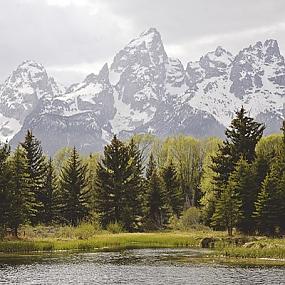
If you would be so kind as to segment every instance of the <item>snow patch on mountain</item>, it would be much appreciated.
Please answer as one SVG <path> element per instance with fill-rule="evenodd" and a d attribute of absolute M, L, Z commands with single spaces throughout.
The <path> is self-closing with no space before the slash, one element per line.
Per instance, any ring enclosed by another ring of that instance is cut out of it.
<path fill-rule="evenodd" d="M 20 122 L 17 120 L 13 118 L 9 118 L 4 116 L 5 115 L 0 114 L 0 142 L 9 142 L 20 130 L 22 126 Z"/>

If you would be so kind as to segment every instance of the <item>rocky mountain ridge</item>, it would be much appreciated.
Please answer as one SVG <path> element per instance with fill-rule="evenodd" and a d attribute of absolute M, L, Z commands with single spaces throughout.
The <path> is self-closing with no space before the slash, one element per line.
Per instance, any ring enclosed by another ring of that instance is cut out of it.
<path fill-rule="evenodd" d="M 101 150 L 115 133 L 124 139 L 135 133 L 152 133 L 161 137 L 182 133 L 199 137 L 214 136 L 223 136 L 225 127 L 230 123 L 235 111 L 243 105 L 256 119 L 267 124 L 266 133 L 278 132 L 285 115 L 285 65 L 284 58 L 281 54 L 276 40 L 267 40 L 263 43 L 259 42 L 242 50 L 236 56 L 220 47 L 202 57 L 196 62 L 190 62 L 185 66 L 177 59 L 168 57 L 157 29 L 151 28 L 132 41 L 116 54 L 110 68 L 106 63 L 97 75 L 93 74 L 88 75 L 83 82 L 64 88 L 48 75 L 44 67 L 40 64 L 30 61 L 23 62 L 0 87 L 0 141 L 9 140 L 13 146 L 21 141 L 27 129 L 31 129 L 42 142 L 45 151 L 51 154 L 61 147 L 75 145 L 85 153 Z"/>

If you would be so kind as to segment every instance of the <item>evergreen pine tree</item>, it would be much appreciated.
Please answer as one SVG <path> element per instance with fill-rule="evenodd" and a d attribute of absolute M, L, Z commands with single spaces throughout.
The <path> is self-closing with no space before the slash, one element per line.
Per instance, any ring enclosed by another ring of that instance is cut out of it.
<path fill-rule="evenodd" d="M 235 185 L 234 181 L 230 181 L 227 187 L 222 191 L 221 196 L 217 203 L 215 211 L 213 216 L 211 225 L 218 228 L 222 227 L 226 227 L 226 228 L 230 237 L 231 235 L 232 237 L 233 229 L 237 224 L 242 216 L 241 206 L 243 205 L 239 196 L 235 191 Z"/>
<path fill-rule="evenodd" d="M 30 186 L 31 180 L 28 171 L 28 162 L 26 156 L 25 150 L 18 146 L 9 162 L 9 166 L 11 171 L 11 178 L 8 184 L 9 192 L 9 199 L 8 222 L 8 226 L 12 229 L 15 236 L 18 237 L 18 229 L 20 225 L 28 221 L 33 217 L 34 213 L 34 194 L 31 190 Z"/>
<path fill-rule="evenodd" d="M 42 215 L 44 224 L 48 225 L 58 219 L 60 199 L 57 187 L 56 178 L 52 162 L 52 160 L 50 157 L 47 167 L 45 180 L 43 192 L 43 213 Z"/>
<path fill-rule="evenodd" d="M 211 168 L 215 174 L 213 177 L 213 195 L 220 199 L 222 190 L 226 189 L 225 185 L 227 185 L 229 177 L 234 170 L 241 157 L 250 164 L 253 163 L 256 156 L 255 149 L 256 145 L 261 138 L 265 127 L 261 124 L 257 122 L 252 118 L 246 115 L 246 110 L 243 107 L 236 113 L 236 117 L 232 121 L 230 127 L 225 131 L 226 139 L 219 148 L 217 155 L 212 157 L 212 163 Z M 251 197 L 250 205 L 252 205 L 252 199 L 256 194 L 255 192 L 245 194 Z M 250 206 L 244 203 L 247 213 L 248 212 L 252 211 Z M 257 189 L 251 187 L 251 191 Z M 244 224 L 243 226 L 248 227 Z"/>
<path fill-rule="evenodd" d="M 87 169 L 86 165 L 82 163 L 77 152 L 76 148 L 74 147 L 70 158 L 63 167 L 60 175 L 60 179 L 59 184 L 61 196 L 61 213 L 62 217 L 66 223 L 76 226 L 88 215 L 89 199 L 89 192 L 87 186 L 87 178 L 86 180 Z"/>
<path fill-rule="evenodd" d="M 285 166 L 285 120 L 281 129 L 283 133 L 281 150 L 279 155 L 274 159 L 269 172 L 266 177 L 263 183 L 261 191 L 258 196 L 257 200 L 255 204 L 255 211 L 253 215 L 256 220 L 259 232 L 269 235 L 273 235 L 277 233 L 281 234 L 285 232 Z"/>
<path fill-rule="evenodd" d="M 145 189 L 146 188 L 144 205 L 145 203 L 144 210 L 144 227 L 149 230 L 154 229 L 160 229 L 166 224 L 168 211 L 167 207 L 165 194 L 163 190 L 162 180 L 158 174 L 157 167 L 152 155 L 150 155 L 149 162 L 147 166 L 146 173 Z"/>
<path fill-rule="evenodd" d="M 11 177 L 10 172 L 10 170 L 7 164 L 7 160 L 10 154 L 10 148 L 8 144 L 1 144 L 0 147 L 0 240 L 3 235 L 4 235 L 5 231 L 5 228 L 7 224 L 7 214 L 9 206 L 8 199 L 8 182 Z"/>
<path fill-rule="evenodd" d="M 146 179 L 151 179 L 149 178 L 153 175 L 152 174 L 156 168 L 156 163 L 153 155 L 151 152 L 148 163 L 146 170 Z"/>
<path fill-rule="evenodd" d="M 244 184 L 239 182 L 239 175 L 242 170 L 244 162 L 245 161 L 241 160 L 241 164 L 237 168 L 230 176 L 226 185 L 224 185 L 224 189 L 222 189 L 220 198 L 218 199 L 214 214 L 213 213 L 211 225 L 217 228 L 221 228 L 226 227 L 229 235 L 232 236 L 233 228 L 237 226 L 243 217 L 242 208 L 242 200 L 240 196 L 241 189 Z"/>
<path fill-rule="evenodd" d="M 255 228 L 255 221 L 252 216 L 254 211 L 254 202 L 256 201 L 258 192 L 256 182 L 256 176 L 253 168 L 248 163 L 245 159 L 241 158 L 237 163 L 235 168 L 230 177 L 229 182 L 233 185 L 235 193 L 237 193 L 240 198 L 241 202 L 241 208 L 242 216 L 237 223 L 237 227 L 239 231 L 249 234 L 254 232 Z"/>
<path fill-rule="evenodd" d="M 46 161 L 42 151 L 41 145 L 39 140 L 33 135 L 31 130 L 28 130 L 24 141 L 21 145 L 25 150 L 28 163 L 28 173 L 30 177 L 31 181 L 30 186 L 30 191 L 34 192 L 35 200 L 35 215 L 32 221 L 33 225 L 43 222 L 44 218 L 43 217 L 44 199 L 45 199 L 44 191 L 44 187 L 46 171 Z"/>
<path fill-rule="evenodd" d="M 279 178 L 277 173 L 273 170 L 270 174 L 268 174 L 263 184 L 262 189 L 258 195 L 257 201 L 255 203 L 255 211 L 252 216 L 256 219 L 257 228 L 260 234 L 274 235 L 276 231 L 278 224 L 278 217 L 280 213 L 280 209 L 279 205 L 280 201 L 278 199 L 277 187 Z"/>
<path fill-rule="evenodd" d="M 225 131 L 226 139 L 220 147 L 217 155 L 212 158 L 213 162 L 212 168 L 218 175 L 215 179 L 218 188 L 226 183 L 231 173 L 234 169 L 235 165 L 242 156 L 248 163 L 252 163 L 256 157 L 255 150 L 256 145 L 261 138 L 265 129 L 264 125 L 254 121 L 254 119 L 246 115 L 246 110 L 242 107 L 240 111 L 236 112 L 236 117 L 232 121 L 230 127 Z"/>
<path fill-rule="evenodd" d="M 277 187 L 277 191 L 279 199 L 278 204 L 279 202 L 279 206 L 278 221 L 277 221 L 280 231 L 280 235 L 283 235 L 284 237 L 285 231 L 285 171 L 284 171 L 282 176 L 279 179 Z"/>
<path fill-rule="evenodd" d="M 129 144 L 128 147 L 129 163 L 127 168 L 128 176 L 126 180 L 125 195 L 125 205 L 123 205 L 123 213 L 122 217 L 123 221 L 122 222 L 124 226 L 127 230 L 131 231 L 135 229 L 138 229 L 142 215 L 142 204 L 144 184 L 143 175 L 142 154 L 134 140 L 132 139 Z"/>
<path fill-rule="evenodd" d="M 280 157 L 279 168 L 281 173 L 279 179 L 277 187 L 277 191 L 278 193 L 280 206 L 279 211 L 278 220 L 278 224 L 280 228 L 280 232 L 284 235 L 285 231 L 285 120 L 284 120 L 281 128 L 282 134 L 282 142 L 283 140 L 282 148 L 280 153 Z"/>
<path fill-rule="evenodd" d="M 167 203 L 172 213 L 178 217 L 179 217 L 183 209 L 184 199 L 183 194 L 180 187 L 179 186 L 179 182 L 177 177 L 177 173 L 174 165 L 172 161 L 167 165 L 167 166 L 163 168 L 162 173 L 163 185 Z"/>
<path fill-rule="evenodd" d="M 98 164 L 97 170 L 95 207 L 100 217 L 100 221 L 103 227 L 106 227 L 109 223 L 119 222 L 127 230 L 131 231 L 136 229 L 141 211 L 140 205 L 143 186 L 142 174 L 143 168 L 142 169 L 141 155 L 137 147 L 132 140 L 129 145 L 123 144 L 115 135 L 111 142 L 111 144 L 106 146 L 104 152 L 104 158 Z"/>

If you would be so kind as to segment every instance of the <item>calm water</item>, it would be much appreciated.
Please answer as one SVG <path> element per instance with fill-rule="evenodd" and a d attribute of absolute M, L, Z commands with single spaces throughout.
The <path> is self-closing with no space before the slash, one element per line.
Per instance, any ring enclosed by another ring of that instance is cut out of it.
<path fill-rule="evenodd" d="M 201 250 L 180 249 L 165 249 L 153 250 L 145 249 L 143 250 L 129 250 L 121 252 L 84 253 L 70 254 L 59 254 L 23 257 L 0 259 L 0 284 L 113 284 L 164 284 L 178 285 L 187 284 L 250 284 L 268 284 L 272 285 L 277 284 L 285 284 L 285 269 L 281 268 L 234 267 L 208 264 L 197 264 L 193 262 L 193 257 L 201 254 Z"/>

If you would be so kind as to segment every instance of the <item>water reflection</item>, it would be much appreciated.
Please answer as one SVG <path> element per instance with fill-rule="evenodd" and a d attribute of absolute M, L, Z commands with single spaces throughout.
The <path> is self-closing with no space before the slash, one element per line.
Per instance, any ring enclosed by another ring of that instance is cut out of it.
<path fill-rule="evenodd" d="M 198 256 L 207 252 L 199 250 L 180 249 L 160 249 L 154 250 L 144 249 L 142 250 L 129 250 L 118 252 L 76 253 L 67 253 L 36 255 L 11 257 L 0 260 L 0 284 L 115 284 L 169 284 L 173 285 L 188 284 L 272 284 L 284 284 L 285 276 L 285 270 L 281 268 L 254 268 L 221 266 L 213 264 L 199 264 L 191 262 Z"/>

